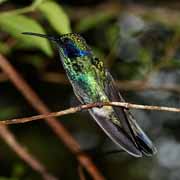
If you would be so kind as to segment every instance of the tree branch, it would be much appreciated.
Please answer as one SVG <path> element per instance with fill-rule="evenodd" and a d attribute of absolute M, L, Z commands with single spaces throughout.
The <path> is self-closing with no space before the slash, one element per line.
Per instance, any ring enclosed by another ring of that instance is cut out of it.
<path fill-rule="evenodd" d="M 180 85 L 172 84 L 155 85 L 148 83 L 148 81 L 140 80 L 117 80 L 115 81 L 118 88 L 122 91 L 145 91 L 149 90 L 156 91 L 168 91 L 176 93 L 180 93 Z M 51 72 L 47 72 L 43 74 L 42 75 L 42 80 L 47 81 L 45 82 L 56 83 L 62 84 L 69 85 L 69 82 L 64 74 L 60 73 Z"/>
<path fill-rule="evenodd" d="M 115 81 L 118 88 L 122 91 L 159 91 L 167 91 L 176 93 L 180 93 L 180 85 L 172 84 L 155 85 L 154 85 L 147 83 L 149 81 L 139 80 L 117 80 Z M 43 74 L 42 75 L 42 80 L 51 83 L 56 83 L 60 84 L 69 85 L 69 81 L 67 79 L 64 74 L 60 73 L 51 72 L 47 72 Z M 0 82 L 3 82 L 8 80 L 8 76 L 2 73 L 0 75 Z"/>
<path fill-rule="evenodd" d="M 36 159 L 33 155 L 28 152 L 26 148 L 25 148 L 20 144 L 19 143 L 14 136 L 8 129 L 5 125 L 1 125 L 0 128 L 0 135 L 3 140 L 13 149 L 15 153 L 29 165 L 34 170 L 38 172 L 42 176 L 44 180 L 57 180 L 57 178 L 48 173 L 46 169 L 43 164 Z"/>
<path fill-rule="evenodd" d="M 13 124 L 24 123 L 37 120 L 43 119 L 47 118 L 52 117 L 62 116 L 75 113 L 81 111 L 81 110 L 90 109 L 95 107 L 99 107 L 99 108 L 103 106 L 113 106 L 125 108 L 139 109 L 148 110 L 165 111 L 174 112 L 179 112 L 180 114 L 180 108 L 169 107 L 159 106 L 155 106 L 143 105 L 135 104 L 124 102 L 95 102 L 97 103 L 92 103 L 69 108 L 61 111 L 49 113 L 47 114 L 38 115 L 29 117 L 14 119 L 8 120 L 4 120 L 0 121 L 0 124 L 4 124 L 8 125 Z"/>
<path fill-rule="evenodd" d="M 83 167 L 79 164 L 78 165 L 78 172 L 80 180 L 86 180 L 86 179 L 85 175 L 83 171 Z"/>

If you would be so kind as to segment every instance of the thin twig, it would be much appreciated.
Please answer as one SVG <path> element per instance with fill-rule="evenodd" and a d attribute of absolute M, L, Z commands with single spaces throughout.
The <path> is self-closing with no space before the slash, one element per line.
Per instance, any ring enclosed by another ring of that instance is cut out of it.
<path fill-rule="evenodd" d="M 8 80 L 7 76 L 3 73 L 0 73 L 0 82 L 3 82 Z"/>
<path fill-rule="evenodd" d="M 92 161 L 90 157 L 86 154 L 81 152 L 81 150 L 80 146 L 77 142 L 65 128 L 58 120 L 53 117 L 46 117 L 46 121 L 48 124 L 56 134 L 64 143 L 70 149 L 72 153 L 74 153 L 81 164 L 90 174 L 95 180 L 102 180 L 106 179 L 103 176 Z M 50 112 L 48 108 L 42 101 L 38 96 L 26 82 L 21 76 L 13 67 L 8 61 L 6 58 L 1 55 L 0 56 L 0 66 L 4 72 L 5 73 L 6 73 L 9 78 L 16 87 L 23 95 L 27 100 L 38 112 L 42 114 L 46 114 L 50 113 Z"/>
<path fill-rule="evenodd" d="M 0 121 L 0 124 L 4 124 L 8 125 L 13 124 L 24 123 L 37 120 L 43 119 L 51 117 L 57 117 L 66 115 L 71 114 L 78 112 L 82 110 L 88 109 L 96 107 L 107 106 L 113 106 L 126 108 L 131 109 L 129 108 L 134 109 L 151 110 L 162 111 L 175 112 L 179 112 L 180 114 L 180 108 L 169 107 L 159 106 L 155 106 L 143 105 L 135 104 L 124 102 L 95 102 L 97 103 L 92 103 L 69 108 L 61 111 L 49 113 L 47 114 L 38 115 L 29 117 L 12 119 L 10 120 L 4 120 Z"/>
<path fill-rule="evenodd" d="M 175 85 L 170 84 L 158 85 L 153 85 L 149 83 L 146 82 L 148 81 L 140 80 L 120 80 L 122 81 L 117 80 L 115 81 L 118 88 L 122 91 L 145 91 L 149 90 L 156 91 L 168 91 L 178 93 L 180 93 L 180 85 L 179 85 L 173 84 Z M 62 84 L 69 85 L 69 81 L 67 79 L 64 74 L 60 73 L 50 72 L 46 72 L 46 73 L 42 75 L 42 80 L 46 81 L 47 82 L 54 83 L 58 83 Z"/>
<path fill-rule="evenodd" d="M 42 179 L 49 180 L 55 180 L 58 179 L 54 177 L 54 176 L 47 172 L 47 171 L 43 164 L 36 159 L 36 157 L 35 157 L 26 150 L 17 140 L 11 132 L 5 125 L 1 125 L 0 128 L 0 135 L 3 140 L 7 143 L 18 156 L 28 164 L 31 168 L 39 173 L 44 178 Z M 4 73 L 0 74 L 0 79 L 6 79 L 7 77 Z M 0 57 L 1 59 L 1 55 Z"/>
<path fill-rule="evenodd" d="M 148 81 L 140 80 L 120 80 L 122 81 L 117 80 L 115 81 L 118 88 L 122 91 L 159 91 L 167 91 L 176 93 L 180 93 L 180 85 L 172 84 L 174 85 L 170 84 L 158 85 L 153 85 L 146 82 Z M 49 73 L 44 73 L 42 76 L 42 80 L 48 82 L 53 83 L 57 83 L 66 85 L 70 85 L 68 80 L 67 79 L 64 74 L 51 72 L 50 73 L 48 72 Z M 0 82 L 3 82 L 8 80 L 8 76 L 2 73 L 0 75 Z"/>
<path fill-rule="evenodd" d="M 78 172 L 80 180 L 86 180 L 85 175 L 83 171 L 83 167 L 79 164 L 78 165 Z"/>
<path fill-rule="evenodd" d="M 149 81 L 139 80 L 134 80 L 128 81 L 130 80 L 126 80 L 124 81 L 116 81 L 117 88 L 118 87 L 123 91 L 166 91 L 174 93 L 180 93 L 180 85 L 172 84 L 174 85 L 170 84 L 158 85 L 153 85 L 149 83 L 147 82 Z"/>
<path fill-rule="evenodd" d="M 19 157 L 25 161 L 28 165 L 32 167 L 32 169 L 36 171 L 40 174 L 41 174 L 44 180 L 57 180 L 57 178 L 56 178 L 47 172 L 45 167 L 32 155 L 21 145 L 18 142 L 14 136 L 8 129 L 5 125 L 1 125 L 0 128 L 0 135 L 3 140 L 10 146 Z"/>
<path fill-rule="evenodd" d="M 69 86 L 69 82 L 65 75 L 66 74 L 61 73 L 51 72 L 45 72 L 47 73 L 43 73 L 41 77 L 43 81 L 44 81 L 52 83 L 58 83 L 67 85 L 68 84 Z"/>

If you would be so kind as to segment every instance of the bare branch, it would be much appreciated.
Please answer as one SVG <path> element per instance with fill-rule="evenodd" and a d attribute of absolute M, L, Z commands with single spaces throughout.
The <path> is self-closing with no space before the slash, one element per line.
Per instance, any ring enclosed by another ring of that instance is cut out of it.
<path fill-rule="evenodd" d="M 176 93 L 180 93 L 180 85 L 179 85 L 173 84 L 175 85 L 170 84 L 158 85 L 153 85 L 146 82 L 148 81 L 140 80 L 120 80 L 122 81 L 116 80 L 117 88 L 118 86 L 121 91 L 149 91 L 147 90 L 156 91 L 167 91 Z M 69 85 L 69 81 L 67 79 L 64 74 L 61 73 L 47 72 L 42 75 L 42 80 L 48 82 L 53 83 L 57 83 L 62 84 Z M 3 82 L 8 80 L 8 76 L 2 73 L 0 75 L 0 82 Z"/>
<path fill-rule="evenodd" d="M 65 128 L 58 120 L 53 117 L 46 117 L 46 121 L 55 133 L 64 143 L 70 149 L 72 153 L 74 153 L 81 164 L 90 174 L 95 180 L 102 180 L 106 179 L 103 176 L 92 161 L 90 157 L 86 154 L 81 152 L 81 150 L 80 146 L 77 142 Z M 0 56 L 0 66 L 4 72 L 5 73 L 6 73 L 9 78 L 16 87 L 23 95 L 27 100 L 38 112 L 42 114 L 46 114 L 50 113 L 49 109 L 48 108 L 39 97 L 20 75 L 13 67 L 8 61 L 6 58 L 1 55 Z"/>
<path fill-rule="evenodd" d="M 16 154 L 30 166 L 31 166 L 32 169 L 38 172 L 42 176 L 44 180 L 57 180 L 57 178 L 56 178 L 47 172 L 46 168 L 31 154 L 20 144 L 19 143 L 14 136 L 5 125 L 1 125 L 0 128 L 0 135 L 3 140 L 11 147 Z"/>
<path fill-rule="evenodd" d="M 0 135 L 3 140 L 11 147 L 18 156 L 22 159 L 30 166 L 36 171 L 40 174 L 41 174 L 44 180 L 57 180 L 57 178 L 56 178 L 47 172 L 45 167 L 32 155 L 21 145 L 18 142 L 15 138 L 14 136 L 8 129 L 5 125 L 1 125 L 0 128 Z"/>
<path fill-rule="evenodd" d="M 66 74 L 61 73 L 49 72 L 45 72 L 47 73 L 43 73 L 41 79 L 42 77 L 42 80 L 47 82 L 54 83 L 58 83 L 68 85 L 70 84 L 66 76 L 64 75 Z"/>
<path fill-rule="evenodd" d="M 175 85 L 177 84 L 171 85 L 173 84 L 158 85 L 160 86 L 150 84 L 143 80 L 120 80 L 122 81 L 116 80 L 116 82 L 117 88 L 118 86 L 121 91 L 145 91 L 149 90 L 156 91 L 168 91 L 178 93 L 180 93 L 180 85 Z M 47 72 L 42 75 L 42 80 L 52 83 L 58 83 L 62 84 L 69 85 L 69 82 L 64 74 L 60 73 L 51 72 Z"/>
<path fill-rule="evenodd" d="M 37 120 L 43 119 L 51 117 L 54 117 L 61 116 L 78 112 L 82 110 L 88 109 L 96 107 L 107 106 L 113 106 L 126 108 L 131 109 L 129 108 L 135 109 L 152 110 L 161 111 L 178 112 L 180 113 L 180 108 L 169 107 L 159 106 L 155 106 L 143 105 L 135 104 L 124 102 L 95 102 L 97 103 L 92 103 L 69 108 L 61 111 L 49 113 L 47 114 L 38 115 L 24 118 L 13 119 L 9 120 L 4 120 L 0 121 L 0 124 L 4 124 L 8 125 L 13 124 L 24 123 Z"/>
<path fill-rule="evenodd" d="M 79 164 L 78 165 L 78 172 L 80 180 L 86 180 L 85 175 L 83 171 L 83 167 Z"/>
<path fill-rule="evenodd" d="M 127 80 L 123 81 L 116 81 L 117 87 L 119 87 L 120 90 L 127 91 L 150 91 L 148 90 L 153 91 L 167 91 L 176 93 L 180 93 L 180 85 L 165 84 L 163 85 L 153 85 L 147 82 L 149 81 L 145 80 L 147 81 L 143 80 L 134 80 L 128 81 L 130 80 Z"/>
<path fill-rule="evenodd" d="M 3 82 L 8 80 L 7 76 L 3 73 L 0 73 L 0 82 Z"/>

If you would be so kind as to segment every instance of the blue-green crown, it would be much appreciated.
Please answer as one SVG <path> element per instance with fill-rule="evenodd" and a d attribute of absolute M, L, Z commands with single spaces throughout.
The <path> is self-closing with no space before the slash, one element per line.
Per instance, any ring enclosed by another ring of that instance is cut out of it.
<path fill-rule="evenodd" d="M 78 34 L 76 33 L 69 33 L 71 34 L 66 34 L 60 37 L 60 40 L 61 41 L 57 42 L 61 47 L 62 48 L 63 48 L 65 55 L 69 57 L 70 58 L 80 57 L 87 56 L 91 54 L 91 50 L 84 39 Z"/>

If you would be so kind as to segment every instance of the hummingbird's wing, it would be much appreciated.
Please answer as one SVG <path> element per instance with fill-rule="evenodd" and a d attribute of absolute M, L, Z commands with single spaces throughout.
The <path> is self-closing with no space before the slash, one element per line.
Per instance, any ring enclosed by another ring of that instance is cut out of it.
<path fill-rule="evenodd" d="M 137 144 L 136 146 L 135 141 L 132 140 L 131 133 L 127 133 L 124 129 L 117 125 L 112 122 L 112 119 L 111 114 L 114 118 L 115 117 L 113 108 L 109 106 L 103 106 L 102 108 L 98 108 L 96 107 L 88 110 L 96 122 L 101 128 L 109 137 L 112 141 L 124 150 L 128 152 L 130 154 L 136 157 L 141 157 L 142 155 L 141 151 L 139 150 Z M 94 102 L 84 90 L 84 89 L 74 82 L 73 84 L 72 82 L 73 89 L 75 94 L 81 103 L 85 104 Z M 123 114 L 120 118 L 124 119 L 125 116 Z M 99 83 L 99 84 L 103 81 L 100 79 L 98 79 Z M 97 92 L 97 96 L 99 93 L 100 92 Z M 91 99 L 90 101 L 88 100 Z M 118 110 L 120 109 L 119 107 Z"/>
<path fill-rule="evenodd" d="M 150 156 L 148 155 L 152 155 L 156 153 L 156 149 L 151 141 L 142 130 L 138 125 L 132 115 L 128 109 L 116 107 L 113 107 L 113 108 L 117 115 L 123 129 L 131 138 L 132 140 L 140 151 L 144 154 Z M 123 102 L 124 100 L 120 94 L 117 88 L 111 75 L 107 70 L 106 72 L 106 80 L 104 87 L 105 85 L 105 92 L 108 97 L 110 101 L 121 101 Z"/>
<path fill-rule="evenodd" d="M 95 108 L 90 109 L 89 111 L 92 116 L 96 121 L 97 123 L 104 131 L 114 143 L 127 152 L 133 156 L 137 157 L 141 157 L 142 155 L 141 151 L 138 148 L 134 143 L 132 140 L 132 139 L 124 130 L 124 129 L 117 125 L 113 123 L 109 117 L 109 116 L 104 115 L 106 112 L 106 108 L 105 110 L 103 106 L 101 109 Z"/>
<path fill-rule="evenodd" d="M 111 140 L 124 150 L 128 152 L 130 154 L 136 157 L 140 157 L 143 155 L 141 154 L 151 155 L 155 153 L 156 152 L 156 148 L 154 147 L 152 143 L 142 130 L 140 128 L 129 111 L 128 109 L 117 107 L 104 106 L 101 108 L 93 108 L 89 110 L 90 113 L 97 123 L 102 129 L 108 135 Z M 98 76 L 97 80 L 99 85 L 101 86 L 101 84 L 105 95 L 109 101 L 124 101 L 115 85 L 114 81 L 111 75 L 108 71 L 105 71 L 105 78 L 103 79 L 99 78 L 102 76 Z M 73 86 L 75 94 L 82 103 L 89 103 L 93 100 L 85 102 L 85 99 L 89 99 L 89 98 L 85 91 L 81 89 L 82 88 L 77 85 Z M 97 92 L 97 96 L 98 96 L 100 92 Z M 102 82 L 104 82 L 103 85 L 102 84 Z M 88 98 L 85 97 L 87 96 Z"/>

